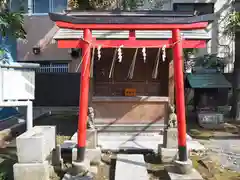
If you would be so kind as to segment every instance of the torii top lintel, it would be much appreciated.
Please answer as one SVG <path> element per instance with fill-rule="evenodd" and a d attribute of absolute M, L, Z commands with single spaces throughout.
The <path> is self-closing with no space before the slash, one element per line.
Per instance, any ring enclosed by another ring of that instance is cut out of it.
<path fill-rule="evenodd" d="M 84 11 L 82 12 L 72 12 L 63 14 L 53 13 L 49 13 L 50 19 L 56 22 L 56 25 L 60 27 L 60 28 L 77 29 L 105 30 L 165 30 L 180 29 L 184 30 L 201 29 L 205 29 L 210 21 L 214 21 L 214 15 L 210 14 L 195 16 L 194 14 L 178 13 L 177 14 L 171 11 L 147 11 L 125 12 L 117 12 L 113 11 L 95 12 Z"/>

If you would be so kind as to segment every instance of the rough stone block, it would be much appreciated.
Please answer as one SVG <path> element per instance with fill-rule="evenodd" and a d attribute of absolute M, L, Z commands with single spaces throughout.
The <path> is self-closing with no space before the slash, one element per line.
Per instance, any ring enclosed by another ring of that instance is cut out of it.
<path fill-rule="evenodd" d="M 87 149 L 86 152 L 85 157 L 91 161 L 89 162 L 93 165 L 96 165 L 100 163 L 101 161 L 101 149 L 98 147 L 94 149 Z"/>
<path fill-rule="evenodd" d="M 45 139 L 47 153 L 51 153 L 52 150 L 56 148 L 56 126 L 36 126 L 34 127 L 39 128 L 40 132 L 42 129 Z"/>
<path fill-rule="evenodd" d="M 86 147 L 89 149 L 93 149 L 97 147 L 97 142 L 98 144 L 97 139 L 97 130 L 95 129 L 87 129 L 86 136 L 87 134 L 87 143 Z M 71 141 L 75 142 L 77 145 L 77 132 L 72 136 Z"/>
<path fill-rule="evenodd" d="M 202 176 L 199 173 L 199 172 L 194 169 L 192 169 L 191 173 L 187 174 L 180 174 L 176 173 L 175 169 L 173 168 L 175 167 L 167 167 L 166 170 L 168 173 L 169 179 L 172 180 L 203 180 Z"/>
<path fill-rule="evenodd" d="M 18 163 L 14 164 L 13 168 L 14 176 L 14 180 L 49 180 L 49 167 L 48 162 L 44 161 L 46 162 L 40 163 L 20 163 L 22 164 Z"/>
<path fill-rule="evenodd" d="M 210 112 L 202 112 L 198 113 L 198 121 L 201 126 L 205 126 L 209 125 L 209 126 L 213 125 L 217 125 L 223 123 L 224 123 L 224 117 L 222 113 Z"/>
<path fill-rule="evenodd" d="M 166 148 L 178 148 L 178 132 L 177 128 L 167 128 L 169 129 L 165 129 L 164 132 L 163 146 Z"/>
<path fill-rule="evenodd" d="M 72 148 L 76 147 L 77 143 L 71 140 L 65 140 L 63 144 L 61 144 L 61 148 L 66 148 L 67 147 Z"/>
<path fill-rule="evenodd" d="M 41 133 L 38 134 L 34 133 L 35 134 L 31 134 L 28 132 L 23 134 L 16 139 L 17 149 L 18 162 L 21 163 L 40 163 L 46 160 L 47 155 L 46 152 L 45 148 L 44 135 Z"/>
<path fill-rule="evenodd" d="M 98 178 L 101 179 L 99 178 L 103 178 L 105 177 L 101 177 L 103 176 L 101 175 L 106 173 L 106 164 L 102 162 L 97 166 L 98 168 Z M 96 179 L 97 179 L 97 178 L 96 177 Z"/>
<path fill-rule="evenodd" d="M 56 130 L 55 126 L 35 126 L 30 130 L 17 137 L 16 141 L 17 147 L 18 162 L 21 163 L 41 163 L 45 161 L 47 157 L 51 154 L 51 152 L 56 146 Z"/>
<path fill-rule="evenodd" d="M 96 180 L 98 173 L 98 166 L 91 166 L 89 171 L 90 171 L 95 178 Z"/>
<path fill-rule="evenodd" d="M 85 154 L 85 159 L 88 159 L 92 165 L 96 165 L 100 163 L 101 161 L 101 150 L 98 146 L 98 148 L 92 149 L 86 149 Z M 73 148 L 72 151 L 72 159 L 74 162 L 77 158 L 77 148 Z"/>
<path fill-rule="evenodd" d="M 76 161 L 77 159 L 77 148 L 72 148 L 72 161 Z"/>
<path fill-rule="evenodd" d="M 91 174 L 89 175 L 83 176 L 77 175 L 79 176 L 74 176 L 68 173 L 66 173 L 62 179 L 63 180 L 93 180 L 94 178 Z"/>
<path fill-rule="evenodd" d="M 72 167 L 71 174 L 75 175 L 82 174 L 89 171 L 90 169 L 90 161 L 88 159 L 84 159 L 84 161 L 80 162 L 73 161 L 72 164 L 73 166 Z"/>
<path fill-rule="evenodd" d="M 159 150 L 160 158 L 161 156 L 161 161 L 164 163 L 170 163 L 174 161 L 178 158 L 178 149 L 173 149 L 165 148 L 161 147 Z"/>
<path fill-rule="evenodd" d="M 180 174 L 190 174 L 192 170 L 193 164 L 192 166 L 192 162 L 189 158 L 187 161 L 182 161 L 176 160 L 174 163 L 176 172 Z"/>
<path fill-rule="evenodd" d="M 87 129 L 87 148 L 90 149 L 95 149 L 97 146 L 97 142 L 98 144 L 97 139 L 97 130 L 95 129 Z"/>
<path fill-rule="evenodd" d="M 63 160 L 61 156 L 61 149 L 60 145 L 55 146 L 57 147 L 52 151 L 52 164 L 55 168 L 59 168 L 61 169 L 63 164 Z"/>

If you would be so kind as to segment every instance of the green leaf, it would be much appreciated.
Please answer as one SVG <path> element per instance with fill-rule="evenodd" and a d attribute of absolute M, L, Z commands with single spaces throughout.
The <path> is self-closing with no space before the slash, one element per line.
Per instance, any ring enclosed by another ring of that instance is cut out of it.
<path fill-rule="evenodd" d="M 240 29 L 240 14 L 239 12 L 235 12 L 231 14 L 230 14 L 227 20 L 228 20 L 228 21 L 225 27 L 224 34 L 228 36 L 233 38 L 235 34 L 236 30 Z"/>
<path fill-rule="evenodd" d="M 17 12 L 12 12 L 8 11 L 8 7 L 6 5 L 3 0 L 0 0 L 0 33 L 3 37 L 10 34 L 11 35 L 17 38 L 25 38 L 26 34 L 26 33 L 23 27 L 24 21 L 24 17 L 21 13 Z"/>

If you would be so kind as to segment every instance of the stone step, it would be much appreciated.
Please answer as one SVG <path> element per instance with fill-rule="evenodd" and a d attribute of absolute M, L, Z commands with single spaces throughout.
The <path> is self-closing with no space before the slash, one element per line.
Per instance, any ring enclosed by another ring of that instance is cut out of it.
<path fill-rule="evenodd" d="M 141 123 L 137 124 L 110 124 L 102 123 L 98 123 L 97 122 L 96 127 L 99 131 L 100 132 L 159 132 L 163 130 L 164 128 L 164 124 L 159 123 L 155 124 L 145 124 Z"/>
<path fill-rule="evenodd" d="M 145 162 L 144 160 L 144 156 L 141 154 L 130 154 L 132 155 L 126 154 L 118 154 L 117 157 L 115 175 L 115 180 L 148 180 L 149 178 L 147 171 L 147 167 Z"/>
<path fill-rule="evenodd" d="M 163 136 L 158 134 L 158 133 L 112 133 L 99 133 L 98 136 L 98 143 L 102 148 L 102 150 L 119 151 L 124 150 L 122 149 L 131 150 L 135 149 L 138 150 L 148 150 L 157 151 L 159 143 L 160 145 L 163 141 Z"/>
<path fill-rule="evenodd" d="M 163 144 L 163 136 L 161 133 L 155 132 L 98 132 L 97 135 L 97 142 L 96 144 L 100 146 L 102 150 L 102 151 L 125 152 L 131 151 L 132 152 L 137 153 L 141 152 L 138 150 L 141 150 L 145 152 L 157 152 L 158 150 L 159 145 Z M 193 140 L 189 135 L 185 135 L 187 136 L 187 146 L 189 150 L 204 150 L 204 146 L 199 143 L 200 142 Z M 77 142 L 77 132 L 72 136 L 71 141 L 76 144 Z"/>
<path fill-rule="evenodd" d="M 187 174 L 180 174 L 176 172 L 175 168 L 170 166 L 171 167 L 167 167 L 166 170 L 168 174 L 169 178 L 169 180 L 203 180 L 202 176 L 200 174 L 196 169 L 192 169 L 191 173 Z"/>

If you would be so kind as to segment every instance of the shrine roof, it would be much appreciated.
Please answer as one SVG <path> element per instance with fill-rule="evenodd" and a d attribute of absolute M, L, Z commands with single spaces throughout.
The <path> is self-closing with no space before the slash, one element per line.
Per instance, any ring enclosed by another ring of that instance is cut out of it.
<path fill-rule="evenodd" d="M 182 13 L 178 12 L 178 13 L 171 11 L 135 11 L 131 12 L 123 11 L 72 11 L 64 13 L 49 13 L 50 19 L 53 21 L 58 21 L 70 23 L 75 24 L 189 24 L 201 22 L 209 22 L 214 20 L 214 14 L 209 14 L 197 16 L 192 13 Z"/>
<path fill-rule="evenodd" d="M 231 84 L 228 81 L 224 76 L 223 74 L 219 73 L 196 73 L 194 74 L 188 74 L 187 77 L 189 83 L 191 87 L 195 89 L 200 88 L 231 88 Z"/>

